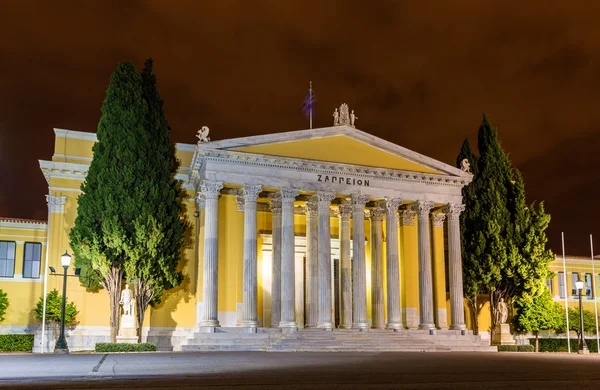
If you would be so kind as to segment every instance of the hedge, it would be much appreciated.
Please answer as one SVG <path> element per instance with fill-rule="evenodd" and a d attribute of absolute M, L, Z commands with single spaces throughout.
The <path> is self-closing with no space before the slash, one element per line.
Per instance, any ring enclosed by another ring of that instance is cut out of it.
<path fill-rule="evenodd" d="M 568 352 L 567 342 L 567 338 L 539 338 L 539 352 Z M 585 341 L 588 348 L 590 352 L 598 352 L 596 338 L 590 339 L 586 338 Z M 578 340 L 576 336 L 570 338 L 571 352 L 577 352 L 578 348 Z M 529 341 L 531 345 L 535 347 L 535 338 L 530 338 Z"/>
<path fill-rule="evenodd" d="M 530 345 L 502 345 L 498 346 L 498 351 L 501 352 L 532 352 L 534 351 L 534 347 Z"/>
<path fill-rule="evenodd" d="M 0 352 L 31 352 L 33 348 L 34 338 L 34 334 L 4 334 L 0 336 Z"/>
<path fill-rule="evenodd" d="M 156 345 L 151 343 L 140 343 L 136 344 L 122 343 L 96 343 L 95 346 L 95 352 L 102 352 L 100 353 L 109 352 L 141 352 L 156 351 Z"/>

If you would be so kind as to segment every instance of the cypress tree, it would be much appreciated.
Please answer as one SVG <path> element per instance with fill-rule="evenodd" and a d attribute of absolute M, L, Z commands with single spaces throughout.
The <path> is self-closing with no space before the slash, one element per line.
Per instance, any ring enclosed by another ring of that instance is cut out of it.
<path fill-rule="evenodd" d="M 187 225 L 182 204 L 184 194 L 179 181 L 175 178 L 179 165 L 174 152 L 174 146 L 170 141 L 170 128 L 163 114 L 163 102 L 158 93 L 155 76 L 152 72 L 153 62 L 149 58 L 141 75 L 143 86 L 143 96 L 148 108 L 145 125 L 147 137 L 143 145 L 147 150 L 143 168 L 144 178 L 135 189 L 134 196 L 141 200 L 137 216 L 133 223 L 135 231 L 127 250 L 129 255 L 125 263 L 126 274 L 129 279 L 135 280 L 135 287 L 137 318 L 141 330 L 148 305 L 160 304 L 163 292 L 179 285 L 183 278 L 181 272 L 177 270 L 184 246 L 184 237 Z"/>
<path fill-rule="evenodd" d="M 148 159 L 146 155 L 140 153 L 139 144 L 149 141 L 145 129 L 146 114 L 148 109 L 142 90 L 142 80 L 132 63 L 120 63 L 111 77 L 101 111 L 102 115 L 98 126 L 97 137 L 98 142 L 93 146 L 93 158 L 86 178 L 81 187 L 82 193 L 78 199 L 78 213 L 74 226 L 70 232 L 70 243 L 75 255 L 75 265 L 81 269 L 80 281 L 89 289 L 94 290 L 102 286 L 110 296 L 110 317 L 111 341 L 115 343 L 118 327 L 120 290 L 124 263 L 128 256 L 127 250 L 129 241 L 135 232 L 133 222 L 136 218 L 143 203 L 139 197 L 131 196 L 144 179 L 140 174 L 141 168 Z"/>

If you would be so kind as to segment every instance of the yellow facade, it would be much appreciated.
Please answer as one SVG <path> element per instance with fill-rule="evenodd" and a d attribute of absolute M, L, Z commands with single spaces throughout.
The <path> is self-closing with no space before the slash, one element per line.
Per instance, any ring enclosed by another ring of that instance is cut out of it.
<path fill-rule="evenodd" d="M 30 312 L 43 294 L 43 281 L 49 266 L 61 271 L 60 255 L 66 251 L 73 253 L 69 246 L 69 231 L 73 227 L 77 211 L 77 197 L 92 157 L 92 147 L 95 141 L 95 134 L 56 129 L 55 151 L 51 161 L 40 161 L 40 167 L 48 183 L 48 195 L 57 205 L 50 207 L 49 220 L 42 223 L 32 222 L 19 229 L 11 228 L 9 222 L 0 225 L 0 241 L 16 241 L 15 275 L 22 270 L 23 242 L 39 242 L 43 244 L 40 279 L 20 280 L 13 278 L 0 278 L 0 289 L 7 292 L 11 304 L 6 320 L 0 326 L 0 331 L 22 331 L 26 328 L 39 325 Z M 179 265 L 185 277 L 183 284 L 174 290 L 166 292 L 162 304 L 148 310 L 144 325 L 145 329 L 193 329 L 197 320 L 197 304 L 203 301 L 203 289 L 204 211 L 196 207 L 194 190 L 187 190 L 186 213 L 191 226 L 192 244 Z M 404 159 L 340 135 L 327 138 L 240 148 L 235 151 L 378 167 L 431 174 L 438 172 L 428 166 Z M 243 297 L 243 267 L 244 213 L 239 211 L 235 195 L 223 193 L 218 200 L 218 309 L 233 325 Z M 398 231 L 399 245 L 402 322 L 410 329 L 418 326 L 419 298 L 418 231 L 416 218 L 413 214 L 401 222 Z M 67 299 L 74 302 L 79 311 L 78 327 L 105 329 L 109 326 L 109 301 L 105 291 L 87 292 L 79 283 L 77 278 L 68 278 Z M 446 255 L 444 240 L 445 228 L 436 227 L 431 230 L 434 300 L 437 326 L 444 328 L 449 325 L 450 311 L 447 282 Z M 271 277 L 264 276 L 271 267 L 270 258 L 264 257 L 262 233 L 270 235 L 272 214 L 259 208 L 257 215 L 258 247 L 258 316 L 261 323 L 268 321 L 262 316 L 266 311 L 264 294 L 269 294 Z M 365 220 L 367 287 L 367 314 L 371 318 L 371 263 L 370 222 Z M 177 144 L 176 153 L 182 163 L 180 173 L 186 176 L 194 155 L 194 145 Z M 306 216 L 295 214 L 295 236 L 304 236 L 306 232 Z M 47 277 L 47 291 L 62 289 L 62 277 L 52 275 Z M 331 235 L 333 239 L 339 235 L 339 220 L 331 217 Z M 383 255 L 384 292 L 387 283 L 386 272 L 386 249 L 384 238 Z M 485 319 L 481 319 L 480 329 L 484 329 Z M 447 318 L 439 318 L 439 314 L 444 312 Z M 298 201 L 295 206 L 301 206 L 304 202 Z M 46 259 L 46 242 L 49 250 Z M 385 220 L 382 227 L 385 235 Z"/>

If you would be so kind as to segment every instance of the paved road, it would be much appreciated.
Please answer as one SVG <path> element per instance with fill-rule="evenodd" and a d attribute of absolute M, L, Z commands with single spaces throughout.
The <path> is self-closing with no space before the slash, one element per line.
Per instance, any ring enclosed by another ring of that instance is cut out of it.
<path fill-rule="evenodd" d="M 512 387 L 536 389 L 547 388 L 582 389 L 600 388 L 600 354 L 584 356 L 560 354 L 506 353 L 307 353 L 214 352 L 206 353 L 83 354 L 56 355 L 0 354 L 0 387 L 53 389 L 60 388 L 138 388 L 153 389 L 176 388 L 213 388 L 296 389 L 315 388 L 374 389 L 391 388 L 438 389 L 457 388 L 464 389 L 483 388 L 487 389 Z"/>

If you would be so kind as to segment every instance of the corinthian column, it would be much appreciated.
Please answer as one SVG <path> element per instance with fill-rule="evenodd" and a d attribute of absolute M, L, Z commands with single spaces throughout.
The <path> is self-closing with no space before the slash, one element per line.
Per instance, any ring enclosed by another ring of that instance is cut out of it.
<path fill-rule="evenodd" d="M 334 325 L 332 321 L 332 302 L 331 279 L 331 245 L 330 222 L 330 205 L 335 196 L 334 192 L 317 192 L 318 202 L 318 276 L 319 291 L 318 308 L 318 320 L 317 327 L 329 330 L 333 329 Z"/>
<path fill-rule="evenodd" d="M 402 199 L 394 198 L 386 198 L 386 205 L 387 210 L 386 219 L 386 262 L 387 284 L 387 323 L 386 328 L 397 330 L 402 329 L 400 297 L 399 263 L 398 248 L 398 208 L 402 203 Z"/>
<path fill-rule="evenodd" d="M 297 189 L 285 188 L 281 190 L 282 214 L 282 257 L 281 272 L 282 276 L 281 285 L 281 320 L 279 326 L 291 330 L 296 330 L 297 326 L 295 318 L 295 248 L 294 225 L 294 201 L 299 192 Z"/>
<path fill-rule="evenodd" d="M 357 195 L 353 194 L 351 199 L 353 210 L 353 265 L 352 269 L 353 275 L 353 297 L 352 301 L 353 307 L 353 328 L 363 330 L 368 330 L 368 324 L 366 307 L 366 274 L 365 251 L 364 216 L 364 206 L 369 201 L 369 197 L 365 195 Z"/>
<path fill-rule="evenodd" d="M 257 279 L 257 229 L 256 212 L 257 208 L 256 201 L 258 195 L 261 191 L 263 187 L 259 186 L 245 186 L 242 191 L 244 199 L 244 241 L 243 274 L 243 297 L 242 314 L 240 322 L 241 327 L 254 328 L 258 327 L 257 310 L 257 292 L 258 288 Z"/>
<path fill-rule="evenodd" d="M 448 242 L 449 264 L 450 303 L 451 305 L 451 322 L 450 329 L 459 330 L 466 330 L 464 318 L 463 284 L 460 231 L 460 215 L 465 209 L 465 205 L 448 204 L 442 209 L 448 215 Z"/>
<path fill-rule="evenodd" d="M 281 238 L 282 220 L 282 210 L 281 193 L 275 193 L 271 199 L 272 225 L 272 275 L 271 296 L 272 300 L 271 307 L 271 327 L 278 327 L 281 320 L 281 246 L 282 242 Z"/>
<path fill-rule="evenodd" d="M 305 208 L 306 218 L 306 261 L 307 275 L 306 273 L 307 302 L 306 306 L 307 316 L 306 322 L 308 327 L 316 328 L 318 320 L 318 229 L 318 208 L 316 196 L 311 196 L 308 201 Z"/>
<path fill-rule="evenodd" d="M 204 180 L 201 185 L 201 191 L 205 200 L 205 221 L 204 244 L 203 288 L 203 311 L 198 325 L 202 327 L 219 327 L 218 314 L 218 199 L 220 190 L 223 188 L 223 183 L 218 181 L 208 181 Z"/>
<path fill-rule="evenodd" d="M 383 241 L 382 222 L 384 214 L 384 209 L 380 207 L 373 207 L 370 209 L 371 231 L 371 286 L 372 292 L 371 296 L 372 306 L 372 328 L 383 329 L 385 325 L 384 320 L 384 302 L 383 279 L 383 255 L 382 247 Z"/>
<path fill-rule="evenodd" d="M 348 329 L 352 329 L 352 276 L 351 259 L 350 236 L 350 219 L 352 212 L 352 206 L 345 201 L 339 207 L 339 225 L 341 273 L 341 305 L 342 309 L 341 318 L 341 327 Z"/>
<path fill-rule="evenodd" d="M 434 206 L 434 202 L 424 201 L 417 201 L 418 221 L 418 233 L 419 281 L 420 311 L 420 318 L 419 329 L 424 329 L 426 330 L 435 329 L 433 310 L 432 264 L 431 263 L 431 249 L 429 219 L 429 213 Z"/>

